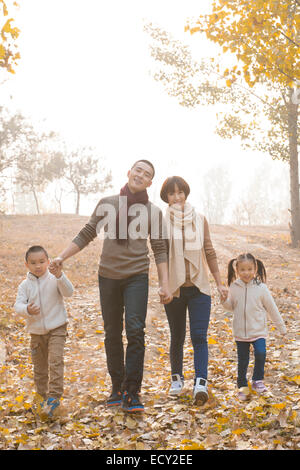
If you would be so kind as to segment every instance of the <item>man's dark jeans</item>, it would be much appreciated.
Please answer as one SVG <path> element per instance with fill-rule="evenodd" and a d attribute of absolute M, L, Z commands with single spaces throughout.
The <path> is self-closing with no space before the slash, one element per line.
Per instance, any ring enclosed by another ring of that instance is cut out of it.
<path fill-rule="evenodd" d="M 145 347 L 144 342 L 144 332 L 147 309 L 148 295 L 148 274 L 143 273 L 128 278 L 119 280 L 106 278 L 99 276 L 100 301 L 104 323 L 105 339 L 105 346 L 108 371 L 111 377 L 113 387 L 117 388 L 121 387 L 125 390 L 130 390 L 136 392 L 140 391 L 143 375 Z M 127 343 L 126 356 L 124 365 L 124 348 L 122 338 L 124 308 L 125 310 L 125 328 L 127 339 Z"/>

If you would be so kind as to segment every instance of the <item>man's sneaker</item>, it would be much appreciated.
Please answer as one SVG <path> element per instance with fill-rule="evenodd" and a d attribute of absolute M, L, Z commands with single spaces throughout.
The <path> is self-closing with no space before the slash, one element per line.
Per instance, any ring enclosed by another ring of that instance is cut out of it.
<path fill-rule="evenodd" d="M 247 386 L 245 387 L 241 387 L 238 389 L 238 393 L 237 396 L 240 401 L 247 401 L 249 399 L 250 395 L 250 391 L 248 387 Z"/>
<path fill-rule="evenodd" d="M 108 407 L 118 406 L 121 405 L 122 398 L 122 394 L 120 390 L 115 390 L 113 389 L 111 394 L 107 400 L 106 403 Z"/>
<path fill-rule="evenodd" d="M 181 378 L 179 374 L 175 374 L 171 376 L 171 386 L 169 390 L 169 394 L 173 396 L 179 395 L 180 394 L 182 390 L 184 385 L 184 380 L 182 376 Z"/>
<path fill-rule="evenodd" d="M 144 410 L 144 406 L 140 401 L 138 393 L 130 392 L 125 391 L 123 394 L 122 401 L 122 405 L 121 405 L 123 410 L 130 413 L 137 412 L 143 412 Z"/>
<path fill-rule="evenodd" d="M 203 405 L 208 399 L 207 382 L 207 380 L 202 378 L 197 377 L 195 381 L 193 392 L 193 397 L 195 401 L 195 403 L 199 405 Z"/>
<path fill-rule="evenodd" d="M 258 380 L 256 381 L 252 381 L 252 389 L 258 393 L 259 394 L 263 394 L 268 392 L 268 390 L 264 384 L 262 380 Z"/>
<path fill-rule="evenodd" d="M 41 409 L 42 409 L 41 413 L 43 417 L 53 417 L 54 409 L 55 411 L 60 404 L 60 400 L 57 398 L 53 398 L 49 397 L 46 401 L 45 399 L 44 401 L 41 405 Z"/>

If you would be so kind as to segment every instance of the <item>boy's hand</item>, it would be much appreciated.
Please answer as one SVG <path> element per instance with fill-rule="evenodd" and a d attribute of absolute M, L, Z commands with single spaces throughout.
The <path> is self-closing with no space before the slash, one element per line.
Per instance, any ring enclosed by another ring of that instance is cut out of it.
<path fill-rule="evenodd" d="M 55 264 L 51 263 L 49 267 L 49 272 L 53 274 L 56 278 L 60 278 L 62 273 L 62 265 Z"/>
<path fill-rule="evenodd" d="M 31 315 L 36 315 L 40 314 L 40 308 L 33 303 L 29 303 L 31 304 L 28 304 L 27 308 L 27 312 Z"/>

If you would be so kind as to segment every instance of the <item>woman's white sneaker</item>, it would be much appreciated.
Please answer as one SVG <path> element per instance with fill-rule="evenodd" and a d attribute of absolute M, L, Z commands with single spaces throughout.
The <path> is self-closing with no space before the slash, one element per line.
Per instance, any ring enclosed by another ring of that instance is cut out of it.
<path fill-rule="evenodd" d="M 199 405 L 203 405 L 208 399 L 207 382 L 207 380 L 202 378 L 197 377 L 195 381 L 193 392 L 193 397 L 195 401 L 195 403 Z"/>
<path fill-rule="evenodd" d="M 182 390 L 184 385 L 184 381 L 180 376 L 179 374 L 175 374 L 171 376 L 171 386 L 169 392 L 170 395 L 175 396 L 180 394 Z"/>

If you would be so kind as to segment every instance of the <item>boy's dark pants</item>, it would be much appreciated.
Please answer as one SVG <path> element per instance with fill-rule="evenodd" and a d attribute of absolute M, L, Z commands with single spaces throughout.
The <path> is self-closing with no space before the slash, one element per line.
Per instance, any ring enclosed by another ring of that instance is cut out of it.
<path fill-rule="evenodd" d="M 55 329 L 51 330 L 46 334 L 42 335 L 31 334 L 31 352 L 34 374 L 34 379 L 37 391 L 37 393 L 45 399 L 49 397 L 60 398 L 63 393 L 64 367 L 64 349 L 67 333 L 67 323 Z"/>
<path fill-rule="evenodd" d="M 124 279 L 118 280 L 105 278 L 99 275 L 100 301 L 104 323 L 105 339 L 105 345 L 108 371 L 111 377 L 113 388 L 118 388 L 139 393 L 143 377 L 144 357 L 145 350 L 144 339 L 144 332 L 148 298 L 148 274 L 143 273 Z M 124 350 L 122 338 L 124 308 L 125 310 L 125 328 L 127 339 L 127 345 L 125 363 L 124 362 Z"/>

